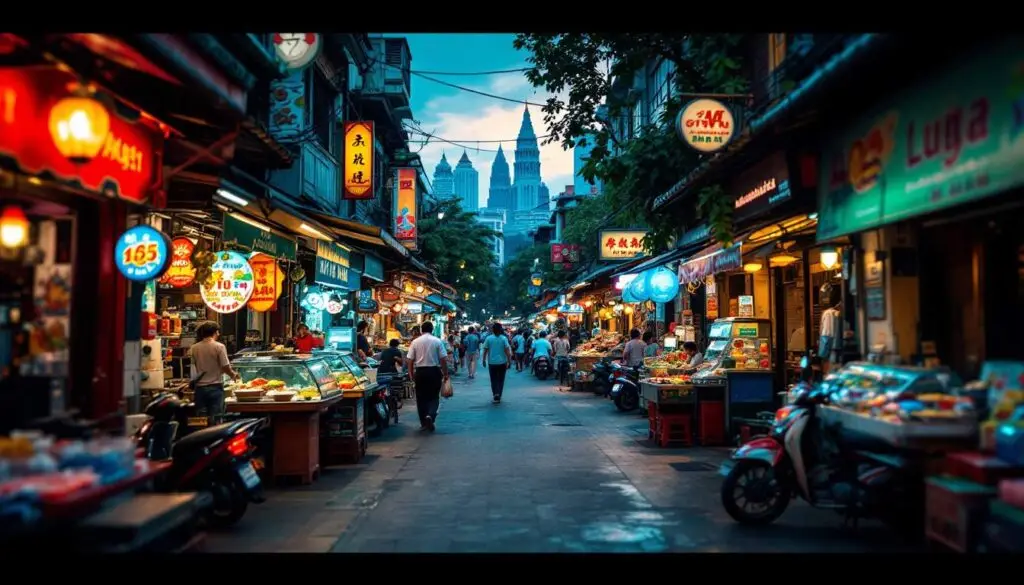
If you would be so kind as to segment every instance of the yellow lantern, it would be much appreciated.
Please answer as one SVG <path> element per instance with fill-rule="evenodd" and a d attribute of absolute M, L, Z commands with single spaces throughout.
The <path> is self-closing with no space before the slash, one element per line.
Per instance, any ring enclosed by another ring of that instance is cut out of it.
<path fill-rule="evenodd" d="M 744 264 L 743 268 L 745 272 L 751 273 L 755 273 L 759 271 L 763 268 L 763 264 L 759 262 L 752 262 Z"/>
<path fill-rule="evenodd" d="M 110 129 L 110 119 L 109 114 L 103 104 L 94 98 L 86 95 L 78 95 L 61 99 L 52 107 L 49 117 L 49 130 L 54 144 L 59 152 L 70 161 L 77 164 L 87 163 L 98 155 L 104 144 Z"/>
<path fill-rule="evenodd" d="M 634 310 L 632 306 L 626 306 L 624 310 L 625 314 L 630 315 L 634 314 Z"/>
<path fill-rule="evenodd" d="M 0 217 L 0 244 L 8 248 L 18 248 L 27 244 L 29 235 L 29 222 L 25 214 L 20 207 L 12 205 L 5 206 Z"/>

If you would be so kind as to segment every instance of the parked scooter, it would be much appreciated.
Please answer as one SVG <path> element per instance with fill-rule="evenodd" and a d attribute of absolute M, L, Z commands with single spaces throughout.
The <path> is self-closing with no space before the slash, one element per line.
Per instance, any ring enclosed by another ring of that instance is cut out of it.
<path fill-rule="evenodd" d="M 550 357 L 546 356 L 539 356 L 534 359 L 533 365 L 534 373 L 539 380 L 545 380 L 553 373 L 553 365 Z"/>
<path fill-rule="evenodd" d="M 379 436 L 382 432 L 390 426 L 391 412 L 391 408 L 389 402 L 389 389 L 387 384 L 379 384 L 377 388 L 370 394 L 366 401 L 365 416 L 365 420 L 367 428 L 367 434 L 373 437 Z"/>
<path fill-rule="evenodd" d="M 612 386 L 612 369 L 613 363 L 610 358 L 604 357 L 593 365 L 592 370 L 594 376 L 593 385 L 594 394 L 600 396 L 609 397 Z"/>
<path fill-rule="evenodd" d="M 205 517 L 209 526 L 226 527 L 234 524 L 244 516 L 249 503 L 260 503 L 264 502 L 260 479 L 252 463 L 252 437 L 265 423 L 264 419 L 244 418 L 200 428 L 188 424 L 194 418 L 194 406 L 186 403 L 172 393 L 161 393 L 152 400 L 144 412 L 150 417 L 135 434 L 137 445 L 145 449 L 146 457 L 152 460 L 172 459 L 171 468 L 158 484 L 158 489 L 169 492 L 190 491 L 210 493 L 214 504 Z"/>
<path fill-rule="evenodd" d="M 817 407 L 828 401 L 827 393 L 802 381 L 791 389 L 791 403 L 777 411 L 770 435 L 754 438 L 733 452 L 730 460 L 723 463 L 720 473 L 726 477 L 721 488 L 721 501 L 728 514 L 738 522 L 746 524 L 770 524 L 784 513 L 794 494 L 816 507 L 836 510 L 855 523 L 859 517 L 876 517 L 888 522 L 902 522 L 911 506 L 907 506 L 905 479 L 892 467 L 867 452 L 860 452 L 834 438 L 830 429 L 826 429 L 817 416 Z"/>
<path fill-rule="evenodd" d="M 377 378 L 377 382 L 388 389 L 387 400 L 393 423 L 397 424 L 399 419 L 399 415 L 398 411 L 403 408 L 403 395 L 405 383 L 407 377 L 405 373 L 399 373 L 390 373 L 378 374 Z"/>
<path fill-rule="evenodd" d="M 632 411 L 639 407 L 640 398 L 639 377 L 639 368 L 634 368 L 618 364 L 612 364 L 612 382 L 610 395 L 617 409 L 621 411 Z"/>

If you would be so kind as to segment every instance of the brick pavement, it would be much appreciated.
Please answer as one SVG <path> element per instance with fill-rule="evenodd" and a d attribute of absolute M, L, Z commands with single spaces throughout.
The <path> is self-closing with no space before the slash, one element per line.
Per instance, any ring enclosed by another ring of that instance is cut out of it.
<path fill-rule="evenodd" d="M 270 489 L 267 503 L 253 507 L 234 530 L 209 536 L 205 550 L 212 552 L 713 552 L 860 552 L 907 549 L 892 534 L 875 525 L 864 526 L 855 534 L 842 528 L 840 516 L 796 502 L 775 525 L 757 530 L 738 526 L 727 517 L 718 500 L 720 478 L 715 470 L 728 451 L 714 448 L 658 449 L 646 441 L 646 420 L 634 414 L 618 413 L 610 402 L 586 393 L 560 392 L 552 382 L 542 383 L 525 373 L 509 375 L 503 404 L 492 406 L 486 373 L 474 381 L 456 378 L 456 397 L 443 403 L 435 434 L 420 434 L 412 402 L 403 407 L 401 423 L 371 442 L 363 464 L 326 469 L 315 485 Z"/>

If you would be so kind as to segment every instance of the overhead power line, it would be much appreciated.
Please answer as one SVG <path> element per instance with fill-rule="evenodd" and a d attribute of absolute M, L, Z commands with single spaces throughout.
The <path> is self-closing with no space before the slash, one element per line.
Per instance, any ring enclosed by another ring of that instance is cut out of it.
<path fill-rule="evenodd" d="M 445 86 L 482 96 L 519 104 L 531 105 L 542 108 L 546 107 L 546 104 L 542 104 L 525 100 L 514 99 L 481 91 L 455 84 L 426 75 L 418 73 L 412 73 L 416 76 Z"/>
<path fill-rule="evenodd" d="M 511 139 L 498 140 L 490 139 L 492 140 L 469 139 L 446 139 L 458 142 L 481 144 L 494 144 L 516 142 L 519 138 L 513 138 Z M 416 134 L 427 136 L 428 135 L 437 139 L 440 138 L 418 128 L 416 129 L 408 129 L 406 130 Z M 539 140 L 549 137 L 551 135 L 543 135 L 535 137 Z"/>
<path fill-rule="evenodd" d="M 515 73 L 529 71 L 531 68 L 521 68 L 501 70 L 497 70 L 473 72 L 452 72 L 430 71 L 406 69 L 391 64 L 387 64 L 388 66 L 395 67 L 416 75 L 432 75 L 455 76 L 476 76 L 493 75 Z"/>

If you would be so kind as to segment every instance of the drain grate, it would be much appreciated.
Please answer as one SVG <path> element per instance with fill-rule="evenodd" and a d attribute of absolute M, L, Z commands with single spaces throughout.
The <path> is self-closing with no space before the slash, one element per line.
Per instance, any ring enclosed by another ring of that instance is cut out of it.
<path fill-rule="evenodd" d="M 718 467 L 705 462 L 677 462 L 668 464 L 678 472 L 702 472 L 715 471 Z"/>

